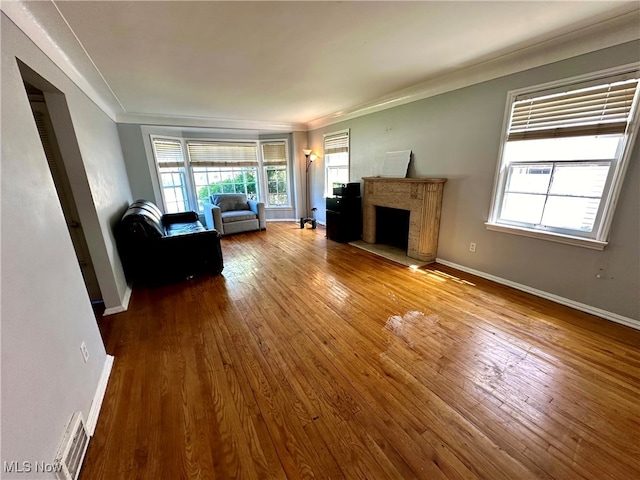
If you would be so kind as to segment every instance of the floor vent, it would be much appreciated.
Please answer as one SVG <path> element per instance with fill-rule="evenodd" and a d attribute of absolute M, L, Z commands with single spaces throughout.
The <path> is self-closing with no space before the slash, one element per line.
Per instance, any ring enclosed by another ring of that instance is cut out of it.
<path fill-rule="evenodd" d="M 59 468 L 57 474 L 59 480 L 77 480 L 89 442 L 89 438 L 81 412 L 77 411 L 72 417 L 59 448 L 55 463 Z"/>

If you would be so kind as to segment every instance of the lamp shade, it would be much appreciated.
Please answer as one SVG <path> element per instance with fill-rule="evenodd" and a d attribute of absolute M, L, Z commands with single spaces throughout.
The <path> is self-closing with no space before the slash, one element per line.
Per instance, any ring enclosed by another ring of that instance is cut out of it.
<path fill-rule="evenodd" d="M 303 149 L 303 152 L 305 156 L 309 156 L 311 154 L 312 150 L 310 149 Z"/>

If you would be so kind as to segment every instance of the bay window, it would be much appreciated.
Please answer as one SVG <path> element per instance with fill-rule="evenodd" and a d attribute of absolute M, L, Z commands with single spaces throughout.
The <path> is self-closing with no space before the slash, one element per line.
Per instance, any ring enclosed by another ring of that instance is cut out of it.
<path fill-rule="evenodd" d="M 241 193 L 246 195 L 247 199 L 264 201 L 266 207 L 290 207 L 290 198 L 288 144 L 286 140 L 270 141 L 260 143 L 256 141 L 229 141 L 185 140 L 181 138 L 170 138 L 151 135 L 151 140 L 159 184 L 165 211 L 169 213 L 191 210 L 203 213 L 205 204 L 211 195 L 219 193 Z"/>

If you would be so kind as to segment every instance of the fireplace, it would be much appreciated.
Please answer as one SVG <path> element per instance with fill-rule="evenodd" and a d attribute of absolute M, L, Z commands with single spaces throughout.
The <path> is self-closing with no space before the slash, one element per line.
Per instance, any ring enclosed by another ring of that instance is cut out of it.
<path fill-rule="evenodd" d="M 408 248 L 408 240 L 410 220 L 410 211 L 401 209 L 381 206 L 376 206 L 376 243 L 388 245 L 398 248 L 406 252 Z"/>
<path fill-rule="evenodd" d="M 363 241 L 371 244 L 384 243 L 386 231 L 379 240 L 378 236 L 385 226 L 378 227 L 378 221 L 386 222 L 388 210 L 382 210 L 382 219 L 378 218 L 379 213 L 378 207 L 408 211 L 408 228 L 406 232 L 407 257 L 426 262 L 432 262 L 436 259 L 443 189 L 446 179 L 393 178 L 373 177 L 364 178 L 363 237 Z M 389 228 L 399 228 L 392 224 Z"/>

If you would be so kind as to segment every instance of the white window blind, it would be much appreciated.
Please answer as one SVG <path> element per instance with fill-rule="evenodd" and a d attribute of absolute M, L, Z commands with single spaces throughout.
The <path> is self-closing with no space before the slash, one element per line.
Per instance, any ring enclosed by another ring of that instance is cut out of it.
<path fill-rule="evenodd" d="M 286 153 L 285 142 L 276 142 L 272 143 L 262 143 L 263 161 L 263 166 L 286 166 L 287 162 L 286 157 Z"/>
<path fill-rule="evenodd" d="M 184 160 L 182 147 L 180 142 L 171 140 L 161 139 L 153 139 L 153 145 L 158 166 L 162 168 L 177 167 L 184 167 Z"/>
<path fill-rule="evenodd" d="M 190 161 L 193 166 L 226 167 L 253 167 L 258 166 L 256 143 L 251 143 L 187 142 L 187 148 Z"/>
<path fill-rule="evenodd" d="M 520 140 L 563 137 L 614 134 L 621 134 L 626 131 L 638 83 L 636 78 L 569 90 L 559 93 L 539 94 L 531 99 L 529 94 L 523 98 L 516 97 L 513 107 L 508 133 L 508 141 Z"/>
<path fill-rule="evenodd" d="M 350 151 L 349 150 L 349 132 L 348 131 L 344 132 L 340 132 L 335 134 L 326 135 L 324 138 L 324 155 L 346 152 Z"/>

